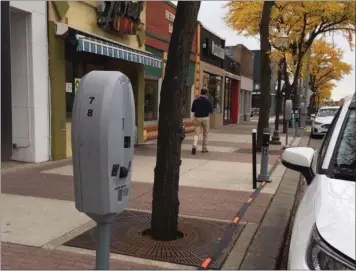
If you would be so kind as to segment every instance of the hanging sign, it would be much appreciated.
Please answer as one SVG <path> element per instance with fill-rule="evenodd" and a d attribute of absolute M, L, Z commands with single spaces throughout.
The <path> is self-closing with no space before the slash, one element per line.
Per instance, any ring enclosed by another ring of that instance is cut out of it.
<path fill-rule="evenodd" d="M 74 80 L 74 84 L 75 94 L 79 88 L 80 82 L 81 79 L 79 78 L 75 78 Z"/>

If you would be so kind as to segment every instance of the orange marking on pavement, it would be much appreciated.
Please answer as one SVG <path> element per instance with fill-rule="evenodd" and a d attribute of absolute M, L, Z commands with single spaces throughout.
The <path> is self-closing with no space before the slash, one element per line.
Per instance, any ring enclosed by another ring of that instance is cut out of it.
<path fill-rule="evenodd" d="M 233 220 L 233 223 L 239 223 L 237 222 L 241 219 L 239 217 L 235 217 Z"/>
<path fill-rule="evenodd" d="M 201 267 L 206 268 L 207 268 L 211 261 L 211 258 L 206 258 L 208 259 L 205 259 L 202 265 L 201 266 Z"/>
<path fill-rule="evenodd" d="M 247 200 L 247 204 L 248 203 L 252 202 L 253 199 L 251 197 Z"/>

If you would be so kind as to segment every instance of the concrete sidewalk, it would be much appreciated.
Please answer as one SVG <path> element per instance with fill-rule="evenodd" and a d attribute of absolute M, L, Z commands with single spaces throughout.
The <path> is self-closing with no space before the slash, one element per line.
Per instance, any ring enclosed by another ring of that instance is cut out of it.
<path fill-rule="evenodd" d="M 29 247 L 33 247 L 47 255 L 65 249 L 68 257 L 72 252 L 74 258 L 81 254 L 93 257 L 90 252 L 79 249 L 65 247 L 61 245 L 71 237 L 77 236 L 93 226 L 93 222 L 86 216 L 78 212 L 74 207 L 72 167 L 70 160 L 56 163 L 46 163 L 42 165 L 30 166 L 21 169 L 5 171 L 2 175 L 1 223 L 2 231 L 2 242 L 8 243 L 2 249 L 3 269 L 11 269 L 14 265 L 13 250 L 12 243 L 24 250 Z M 190 154 L 192 135 L 187 135 L 182 146 L 182 164 L 180 170 L 180 215 L 213 220 L 230 221 L 252 192 L 252 175 L 251 154 L 239 151 L 251 147 L 251 130 L 256 127 L 256 123 L 251 122 L 240 125 L 231 125 L 218 130 L 212 130 L 209 135 L 209 153 L 198 152 L 194 157 Z M 129 206 L 131 210 L 151 211 L 153 172 L 155 164 L 156 145 L 152 142 L 135 148 L 133 164 L 131 195 Z M 249 208 L 242 221 L 246 226 L 241 236 L 252 228 L 258 228 L 259 224 L 285 173 L 285 168 L 279 163 L 271 175 L 272 183 L 268 184 L 256 200 Z M 119 255 L 112 255 L 116 262 L 112 267 L 118 269 L 121 263 L 125 270 L 128 265 L 135 269 L 186 269 L 187 267 L 169 263 L 144 260 L 138 258 Z M 278 162 L 279 154 L 272 154 L 270 158 L 269 167 Z M 40 258 L 36 256 L 33 265 L 33 269 L 39 269 Z M 282 146 L 271 146 L 271 150 L 278 152 Z M 22 255 L 27 261 L 31 261 L 32 254 Z M 293 145 L 297 146 L 302 138 L 295 138 Z M 49 269 L 60 269 L 61 263 L 58 264 Z M 30 263 L 25 269 L 31 269 Z M 258 154 L 258 164 L 261 159 Z M 73 270 L 77 266 L 73 263 Z"/>

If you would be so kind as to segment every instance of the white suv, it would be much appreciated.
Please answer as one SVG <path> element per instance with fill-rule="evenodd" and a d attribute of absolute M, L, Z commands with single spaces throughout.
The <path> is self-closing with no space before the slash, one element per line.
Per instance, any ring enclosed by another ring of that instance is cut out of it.
<path fill-rule="evenodd" d="M 355 96 L 347 96 L 337 112 L 325 137 L 320 148 L 315 151 L 311 148 L 305 147 L 288 148 L 282 155 L 282 162 L 286 167 L 299 172 L 303 175 L 308 185 L 302 200 L 298 208 L 293 227 L 287 268 L 295 270 L 305 269 L 316 270 L 356 270 L 355 251 L 355 193 L 356 171 L 356 105 Z"/>
<path fill-rule="evenodd" d="M 335 115 L 339 108 L 338 106 L 331 106 L 327 107 L 321 107 L 318 112 L 314 120 L 313 120 L 311 132 L 311 137 L 320 136 L 324 136 L 328 130 L 333 119 Z"/>

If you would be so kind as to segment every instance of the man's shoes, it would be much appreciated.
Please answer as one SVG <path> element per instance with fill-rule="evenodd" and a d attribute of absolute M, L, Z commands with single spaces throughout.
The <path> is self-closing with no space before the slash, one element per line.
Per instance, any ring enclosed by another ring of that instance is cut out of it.
<path fill-rule="evenodd" d="M 192 154 L 195 155 L 196 153 L 196 147 L 193 147 L 192 150 Z"/>
<path fill-rule="evenodd" d="M 202 152 L 204 153 L 208 153 L 209 152 L 208 149 L 203 149 Z"/>

